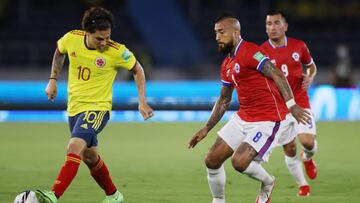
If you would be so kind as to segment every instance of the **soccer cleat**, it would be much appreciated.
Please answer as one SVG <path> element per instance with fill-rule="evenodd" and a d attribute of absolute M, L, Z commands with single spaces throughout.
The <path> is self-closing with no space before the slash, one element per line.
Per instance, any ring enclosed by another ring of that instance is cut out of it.
<path fill-rule="evenodd" d="M 57 202 L 57 198 L 54 193 L 53 191 L 41 190 L 37 190 L 35 191 L 36 197 L 39 203 L 55 203 Z"/>
<path fill-rule="evenodd" d="M 261 187 L 258 195 L 256 199 L 256 203 L 270 203 L 271 195 L 272 192 L 274 188 L 275 182 L 275 178 L 276 177 L 272 176 L 273 180 L 271 184 L 267 185 L 265 185 L 262 183 L 261 182 Z"/>
<path fill-rule="evenodd" d="M 317 170 L 315 162 L 313 159 L 306 160 L 304 159 L 303 161 L 305 169 L 307 174 L 310 179 L 315 179 L 317 176 Z"/>
<path fill-rule="evenodd" d="M 124 199 L 122 194 L 118 191 L 117 191 L 112 195 L 106 196 L 106 197 L 103 201 L 102 203 L 119 203 L 123 202 L 123 198 Z"/>
<path fill-rule="evenodd" d="M 305 186 L 300 186 L 299 189 L 297 196 L 302 197 L 309 196 L 310 194 L 310 186 L 308 185 L 303 185 Z"/>

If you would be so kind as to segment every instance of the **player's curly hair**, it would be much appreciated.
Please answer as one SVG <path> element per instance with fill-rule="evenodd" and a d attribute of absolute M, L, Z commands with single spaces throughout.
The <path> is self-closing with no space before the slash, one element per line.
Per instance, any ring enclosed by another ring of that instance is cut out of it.
<path fill-rule="evenodd" d="M 91 7 L 91 8 L 85 11 L 82 21 L 82 29 L 88 32 L 93 33 L 97 31 L 97 30 L 101 31 L 109 29 L 113 27 L 113 14 L 109 11 L 102 7 Z"/>

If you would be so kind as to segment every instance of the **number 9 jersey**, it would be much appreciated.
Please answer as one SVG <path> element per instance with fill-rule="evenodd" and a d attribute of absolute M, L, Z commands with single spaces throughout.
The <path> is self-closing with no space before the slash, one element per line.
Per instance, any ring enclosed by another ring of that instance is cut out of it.
<path fill-rule="evenodd" d="M 57 41 L 57 48 L 60 53 L 67 54 L 69 61 L 68 86 L 68 109 L 67 109 L 69 116 L 74 116 L 79 113 L 90 110 L 97 111 L 107 110 L 110 111 L 112 107 L 112 86 L 119 68 L 123 68 L 129 70 L 133 68 L 136 63 L 136 59 L 132 52 L 128 50 L 125 46 L 111 40 L 107 44 L 106 48 L 102 51 L 88 48 L 85 43 L 85 31 L 79 30 L 74 30 L 67 33 Z"/>
<path fill-rule="evenodd" d="M 314 62 L 308 49 L 306 45 L 303 41 L 292 38 L 286 37 L 285 40 L 285 45 L 280 47 L 276 47 L 272 44 L 270 40 L 267 41 L 262 44 L 261 47 L 265 53 L 267 53 L 272 63 L 283 72 L 289 83 L 293 92 L 296 103 L 300 105 L 303 108 L 310 108 L 309 98 L 306 90 L 302 87 L 303 77 L 303 65 L 307 66 L 313 64 Z"/>

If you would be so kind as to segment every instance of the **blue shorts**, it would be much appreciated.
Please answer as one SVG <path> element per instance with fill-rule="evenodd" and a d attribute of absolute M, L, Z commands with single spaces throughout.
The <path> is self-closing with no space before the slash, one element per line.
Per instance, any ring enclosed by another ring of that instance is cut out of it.
<path fill-rule="evenodd" d="M 86 141 L 87 145 L 87 147 L 90 147 L 97 146 L 98 142 L 97 138 L 97 134 L 100 133 L 107 123 L 109 119 L 109 111 L 87 111 L 68 118 L 71 135 L 71 137 L 77 137 L 82 139 Z"/>

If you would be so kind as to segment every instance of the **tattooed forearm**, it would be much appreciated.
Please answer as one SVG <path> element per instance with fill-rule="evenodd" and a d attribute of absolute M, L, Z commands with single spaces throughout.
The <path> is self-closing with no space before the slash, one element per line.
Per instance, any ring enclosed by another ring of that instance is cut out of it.
<path fill-rule="evenodd" d="M 208 131 L 210 131 L 220 120 L 230 105 L 233 88 L 226 87 L 222 87 L 221 92 L 221 94 L 219 98 L 216 102 L 214 106 L 210 117 L 206 125 Z"/>
<path fill-rule="evenodd" d="M 277 87 L 281 93 L 285 101 L 287 101 L 293 98 L 293 94 L 289 84 L 286 78 L 282 72 L 278 69 L 269 61 L 268 61 L 266 62 L 265 62 L 262 72 L 265 76 L 272 78 L 275 83 Z"/>
<path fill-rule="evenodd" d="M 49 77 L 53 78 L 57 78 L 64 64 L 65 59 L 65 55 L 60 53 L 58 50 L 59 49 L 56 49 L 53 57 L 52 67 L 51 72 L 51 76 Z"/>

